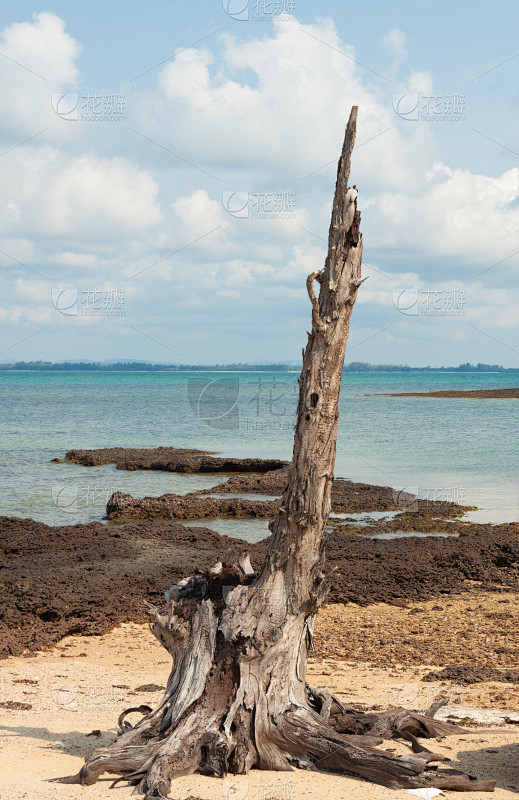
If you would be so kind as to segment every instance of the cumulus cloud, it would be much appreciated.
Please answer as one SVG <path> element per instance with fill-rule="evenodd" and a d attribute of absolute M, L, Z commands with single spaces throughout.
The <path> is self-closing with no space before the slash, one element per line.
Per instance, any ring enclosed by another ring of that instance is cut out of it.
<path fill-rule="evenodd" d="M 397 133 L 389 83 L 382 89 L 369 80 L 370 73 L 355 62 L 355 49 L 342 40 L 332 20 L 322 19 L 314 25 L 299 25 L 274 20 L 273 35 L 245 41 L 226 34 L 221 37 L 222 54 L 219 59 L 206 47 L 184 50 L 160 72 L 156 96 L 141 95 L 139 125 L 146 134 L 199 163 L 201 157 L 224 169 L 257 171 L 266 168 L 299 178 L 336 162 L 351 105 L 358 104 L 362 109 L 359 121 L 358 146 L 370 141 L 370 148 L 358 147 L 355 168 L 363 187 L 387 185 L 412 187 L 417 181 L 417 175 L 427 167 L 435 150 L 433 137 L 425 126 L 415 126 Z M 395 46 L 399 36 L 392 34 Z M 372 164 L 377 163 L 376 177 Z"/>
<path fill-rule="evenodd" d="M 226 217 L 221 202 L 211 199 L 206 190 L 198 189 L 188 195 L 179 197 L 172 205 L 181 223 L 185 236 L 189 239 L 193 239 L 213 229 L 229 227 L 229 221 Z"/>
<path fill-rule="evenodd" d="M 33 14 L 33 20 L 14 23 L 4 28 L 0 35 L 0 46 L 3 56 L 0 60 L 0 80 L 2 87 L 0 98 L 1 125 L 4 133 L 15 136 L 31 136 L 50 126 L 51 130 L 41 134 L 48 138 L 53 136 L 66 137 L 73 132 L 70 126 L 55 124 L 60 122 L 52 108 L 52 95 L 74 90 L 77 85 L 79 74 L 76 63 L 80 50 L 80 45 L 66 30 L 66 23 L 58 16 L 47 11 Z"/>
<path fill-rule="evenodd" d="M 89 240 L 99 237 L 134 238 L 144 234 L 162 221 L 162 213 L 158 199 L 158 184 L 149 172 L 122 158 L 102 158 L 89 154 L 73 157 L 51 147 L 21 147 L 8 159 L 0 159 L 0 178 L 4 191 L 3 212 L 0 217 L 0 231 L 10 237 L 33 235 L 47 238 L 66 237 Z"/>
<path fill-rule="evenodd" d="M 95 254 L 64 251 L 57 254 L 55 257 L 55 262 L 71 267 L 83 269 L 95 269 L 98 265 L 98 258 Z"/>
<path fill-rule="evenodd" d="M 373 202 L 378 211 L 378 224 L 373 231 L 374 245 L 379 248 L 409 248 L 410 252 L 441 256 L 433 263 L 440 274 L 446 269 L 452 270 L 454 260 L 461 275 L 473 274 L 485 265 L 489 267 L 496 262 L 511 256 L 506 266 L 519 266 L 519 203 L 519 168 L 510 169 L 497 178 L 475 174 L 465 169 L 452 169 L 443 164 L 436 164 L 427 176 L 422 198 L 410 197 L 402 193 L 390 194 L 382 191 Z"/>
<path fill-rule="evenodd" d="M 407 56 L 406 43 L 406 36 L 404 32 L 398 28 L 394 28 L 389 30 L 383 38 L 383 42 L 393 55 L 402 59 Z"/>
<path fill-rule="evenodd" d="M 113 134 L 59 121 L 50 144 L 42 145 L 43 137 L 17 147 L 0 160 L 0 251 L 0 289 L 3 298 L 0 318 L 12 327 L 57 319 L 43 275 L 50 275 L 53 286 L 84 288 L 111 286 L 126 290 L 128 319 L 165 343 L 186 337 L 180 349 L 185 360 L 202 358 L 188 349 L 203 341 L 208 358 L 224 345 L 228 331 L 240 331 L 240 353 L 261 358 L 264 341 L 265 357 L 297 358 L 309 313 L 304 277 L 323 265 L 335 171 L 346 119 L 353 103 L 360 106 L 359 127 L 353 165 L 363 217 L 367 282 L 360 291 L 355 316 L 358 342 L 390 325 L 379 340 L 414 343 L 418 327 L 395 308 L 394 293 L 463 290 L 467 297 L 465 325 L 450 326 L 450 336 L 462 342 L 470 325 L 508 329 L 517 325 L 519 297 L 504 285 L 518 264 L 519 168 L 492 177 L 450 164 L 437 143 L 435 126 L 402 121 L 393 109 L 393 92 L 433 92 L 434 74 L 401 67 L 408 53 L 404 30 L 388 30 L 382 41 L 392 57 L 391 83 L 358 63 L 355 48 L 341 36 L 330 18 L 303 25 L 275 20 L 267 33 L 214 37 L 211 45 L 185 49 L 159 71 L 155 88 L 131 97 L 135 129 L 172 152 L 168 153 L 135 136 L 128 157 L 123 136 L 113 156 Z M 44 12 L 3 30 L 2 51 L 28 68 L 0 59 L 0 78 L 10 88 L 2 101 L 4 132 L 27 137 L 52 118 L 49 85 L 30 70 L 48 78 L 60 92 L 77 90 L 79 44 L 68 34 L 63 19 Z M 222 202 L 227 190 L 253 195 L 290 191 L 295 200 L 292 214 L 235 214 Z M 503 282 L 488 291 L 487 273 L 470 279 L 499 259 L 506 259 L 492 278 Z M 109 332 L 129 347 L 128 329 L 114 323 Z M 110 321 L 79 320 L 90 332 L 105 330 Z M 427 330 L 436 325 L 436 342 L 449 340 L 437 319 L 427 319 Z M 173 152 L 202 167 L 207 173 L 171 156 Z M 366 357 L 359 344 L 352 357 Z M 43 274 L 29 275 L 27 264 Z M 66 148 L 55 145 L 66 134 Z M 60 326 L 74 323 L 60 317 Z M 161 350 L 149 357 L 167 357 Z"/>

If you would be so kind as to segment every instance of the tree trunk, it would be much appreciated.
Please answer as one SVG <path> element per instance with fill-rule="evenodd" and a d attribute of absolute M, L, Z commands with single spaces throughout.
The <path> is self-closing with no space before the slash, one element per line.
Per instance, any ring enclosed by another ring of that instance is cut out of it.
<path fill-rule="evenodd" d="M 328 253 L 324 268 L 308 277 L 307 287 L 312 306 L 312 328 L 303 358 L 293 460 L 278 516 L 273 523 L 266 561 L 259 575 L 254 572 L 245 553 L 237 565 L 220 564 L 169 589 L 164 607 L 151 609 L 154 633 L 173 658 L 173 665 L 163 700 L 155 710 L 139 709 L 146 715 L 132 728 L 120 715 L 120 736 L 111 746 L 97 750 L 86 762 L 78 775 L 60 781 L 92 784 L 105 771 L 123 777 L 149 798 L 167 795 L 173 777 L 197 771 L 222 777 L 228 773 L 246 773 L 252 768 L 290 771 L 293 766 L 331 769 L 357 775 L 391 787 L 437 786 L 442 788 L 493 789 L 493 783 L 477 781 L 456 771 L 430 767 L 431 760 L 442 760 L 418 744 L 417 736 L 431 737 L 459 729 L 446 723 L 433 723 L 432 714 L 422 717 L 400 709 L 380 715 L 358 713 L 325 692 L 312 691 L 306 684 L 307 655 L 311 644 L 315 616 L 329 589 L 323 573 L 323 534 L 330 507 L 339 413 L 338 403 L 344 357 L 352 310 L 360 283 L 362 249 L 355 187 L 348 189 L 351 154 L 355 143 L 357 107 L 352 108 L 340 158 L 329 234 Z M 374 746 L 397 735 L 409 740 L 414 752 L 405 758 L 374 750 Z M 314 282 L 320 285 L 318 300 Z"/>

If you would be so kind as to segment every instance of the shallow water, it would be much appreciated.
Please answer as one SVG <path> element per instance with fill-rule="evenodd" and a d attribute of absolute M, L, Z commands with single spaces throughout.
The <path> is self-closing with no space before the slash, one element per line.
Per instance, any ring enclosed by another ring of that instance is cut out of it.
<path fill-rule="evenodd" d="M 330 512 L 329 517 L 338 520 L 344 520 L 344 524 L 354 524 L 355 526 L 362 527 L 369 526 L 373 520 L 378 521 L 385 519 L 390 520 L 398 514 L 403 512 L 399 511 L 376 511 L 352 513 L 345 514 L 344 512 L 337 513 L 335 512 Z"/>
<path fill-rule="evenodd" d="M 188 527 L 206 527 L 233 538 L 240 538 L 253 544 L 271 535 L 268 526 L 269 520 L 263 519 L 242 519 L 212 518 L 203 520 L 187 521 L 182 522 Z M 425 538 L 429 537 L 450 538 L 457 538 L 459 533 L 435 532 L 424 532 L 392 531 L 388 532 L 361 534 L 363 538 L 387 540 L 392 540 L 402 538 Z M 336 529 L 332 526 L 326 526 L 325 531 L 331 534 Z M 354 537 L 358 534 L 350 534 Z"/>
<path fill-rule="evenodd" d="M 297 391 L 297 373 L 204 373 L 0 372 L 0 514 L 30 517 L 55 525 L 103 518 L 106 499 L 115 488 L 138 497 L 208 488 L 221 482 L 221 476 L 181 475 L 159 472 L 124 472 L 109 466 L 90 468 L 48 462 L 71 448 L 176 446 L 206 449 L 229 456 L 291 458 Z M 383 392 L 519 387 L 519 374 L 469 374 L 345 373 L 341 393 L 336 475 L 357 481 L 390 486 L 416 493 L 421 497 L 477 505 L 480 521 L 519 521 L 519 400 L 498 400 L 377 397 L 366 395 Z"/>
<path fill-rule="evenodd" d="M 239 538 L 251 543 L 257 542 L 270 536 L 272 532 L 268 529 L 269 519 L 241 519 L 211 518 L 213 519 L 195 520 L 190 520 L 182 523 L 187 527 L 206 527 L 219 533 L 234 538 Z"/>
<path fill-rule="evenodd" d="M 434 532 L 425 532 L 403 531 L 388 531 L 385 532 L 369 534 L 365 534 L 365 538 L 385 540 L 391 540 L 403 538 L 426 538 L 430 537 L 443 538 L 458 538 L 460 533 Z"/>
<path fill-rule="evenodd" d="M 244 499 L 262 501 L 268 501 L 279 500 L 280 496 L 271 495 L 265 494 L 243 493 L 212 493 L 203 495 L 205 496 L 217 499 L 222 499 L 231 498 L 231 497 Z"/>

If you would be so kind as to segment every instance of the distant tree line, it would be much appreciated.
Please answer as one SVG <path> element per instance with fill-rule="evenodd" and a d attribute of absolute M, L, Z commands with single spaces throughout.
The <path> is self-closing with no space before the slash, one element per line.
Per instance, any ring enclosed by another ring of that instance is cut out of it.
<path fill-rule="evenodd" d="M 197 372 L 228 371 L 284 372 L 298 370 L 297 365 L 279 364 L 245 364 L 241 363 L 229 364 L 202 365 L 182 364 L 178 365 L 125 361 L 112 363 L 100 362 L 61 362 L 57 363 L 42 361 L 35 361 L 27 362 L 23 361 L 10 364 L 0 364 L 0 370 L 55 371 L 96 371 L 111 372 L 134 371 L 157 372 L 166 371 L 170 372 L 193 371 Z M 372 364 L 364 362 L 352 362 L 344 366 L 344 371 L 361 373 L 372 372 L 484 372 L 518 372 L 519 368 L 505 368 L 500 365 L 462 363 L 458 366 L 422 367 L 412 367 L 405 365 Z"/>
<path fill-rule="evenodd" d="M 0 364 L 0 370 L 9 371 L 25 370 L 30 371 L 96 371 L 111 372 L 134 371 L 158 372 L 163 371 L 175 372 L 188 371 L 244 371 L 277 372 L 293 371 L 298 368 L 295 364 L 249 364 L 243 363 L 204 365 L 182 364 L 159 364 L 135 361 L 126 361 L 110 363 L 102 362 L 61 362 L 33 361 L 27 362 L 23 361 L 9 364 Z M 500 365 L 462 363 L 458 366 L 422 367 L 411 367 L 407 365 L 373 364 L 362 362 L 352 362 L 344 366 L 344 372 L 464 372 L 518 372 L 519 368 L 505 368 Z"/>
<path fill-rule="evenodd" d="M 297 369 L 297 365 L 280 364 L 151 364 L 145 361 L 119 361 L 112 363 L 93 361 L 64 361 L 57 363 L 50 361 L 18 361 L 13 364 L 0 364 L 0 370 L 50 370 L 54 372 L 65 372 L 71 370 L 110 372 L 213 372 L 221 370 L 231 372 L 247 371 L 262 372 L 288 372 Z M 499 364 L 461 364 L 456 367 L 410 367 L 405 364 L 369 364 L 363 361 L 354 361 L 344 365 L 344 372 L 519 372 L 519 367 L 503 367 Z"/>
<path fill-rule="evenodd" d="M 272 364 L 252 365 L 239 363 L 235 364 L 198 365 L 182 364 L 178 365 L 166 364 L 155 364 L 144 362 L 117 362 L 113 363 L 97 362 L 61 362 L 57 363 L 41 361 L 34 361 L 30 362 L 18 362 L 10 364 L 0 364 L 0 370 L 9 371 L 25 370 L 30 371 L 100 371 L 107 372 L 140 371 L 152 372 L 159 371 L 177 372 L 184 371 L 244 371 L 279 372 L 294 370 L 295 367 L 282 364 Z"/>
<path fill-rule="evenodd" d="M 412 367 L 405 365 L 395 365 L 373 364 L 362 362 L 352 362 L 344 367 L 344 371 L 353 372 L 518 372 L 519 368 L 505 368 L 500 365 L 494 365 L 479 363 L 475 365 L 468 363 L 464 363 L 457 366 L 447 366 L 433 367 L 429 366 L 417 367 Z"/>

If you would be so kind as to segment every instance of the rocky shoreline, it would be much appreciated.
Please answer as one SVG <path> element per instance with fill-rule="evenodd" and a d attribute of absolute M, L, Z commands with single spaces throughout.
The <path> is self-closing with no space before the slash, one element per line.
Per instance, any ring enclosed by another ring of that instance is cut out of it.
<path fill-rule="evenodd" d="M 0 658 L 53 645 L 65 635 L 103 633 L 121 622 L 147 620 L 146 602 L 161 602 L 165 590 L 176 581 L 199 570 L 207 569 L 220 559 L 232 561 L 245 549 L 250 553 L 253 567 L 259 569 L 265 556 L 267 540 L 253 544 L 223 536 L 207 528 L 191 528 L 173 520 L 148 520 L 118 526 L 93 523 L 88 525 L 50 526 L 30 520 L 0 517 L 0 608 Z M 517 525 L 502 525 L 475 533 L 462 533 L 458 538 L 397 539 L 389 541 L 333 532 L 326 537 L 326 569 L 332 582 L 328 603 L 353 603 L 363 606 L 381 602 L 402 606 L 412 602 L 468 592 L 473 596 L 488 590 L 519 589 L 519 539 Z"/>
<path fill-rule="evenodd" d="M 159 497 L 134 498 L 128 494 L 116 491 L 107 504 L 107 516 L 109 520 L 128 521 L 134 519 L 160 518 L 169 519 L 206 519 L 214 517 L 257 518 L 274 518 L 279 504 L 278 500 L 252 500 L 239 497 L 219 498 L 213 495 L 226 494 L 260 494 L 280 497 L 287 485 L 289 464 L 285 461 L 264 459 L 221 458 L 206 451 L 162 447 L 153 449 L 115 448 L 91 450 L 71 450 L 66 453 L 65 462 L 89 467 L 111 464 L 122 470 L 157 470 L 185 473 L 218 473 L 227 478 L 210 489 L 199 490 L 182 495 L 166 494 Z M 375 511 L 411 511 L 421 514 L 433 514 L 443 518 L 459 517 L 474 507 L 444 501 L 419 499 L 405 491 L 398 491 L 390 487 L 378 486 L 335 478 L 332 489 L 332 512 L 346 514 Z"/>
<path fill-rule="evenodd" d="M 260 473 L 289 466 L 287 461 L 252 458 L 248 459 L 219 457 L 210 452 L 193 449 L 182 449 L 170 447 L 149 448 L 112 448 L 71 450 L 66 453 L 65 460 L 70 463 L 80 464 L 84 466 L 97 466 L 114 463 L 117 469 L 126 470 L 158 470 L 183 473 L 214 473 L 251 472 Z"/>
<path fill-rule="evenodd" d="M 216 459 L 227 468 L 218 478 L 212 454 L 168 448 L 141 451 L 117 449 L 76 451 L 67 452 L 67 461 L 84 464 L 116 463 L 123 469 L 172 469 L 215 472 L 215 486 L 210 490 L 138 500 L 119 492 L 111 498 L 107 512 L 118 524 L 95 523 L 52 527 L 30 519 L 0 517 L 0 658 L 48 647 L 70 634 L 100 634 L 123 622 L 142 622 L 147 619 L 146 602 L 161 602 L 164 591 L 179 579 L 210 567 L 219 560 L 232 561 L 246 549 L 256 570 L 262 567 L 268 539 L 253 544 L 219 534 L 210 528 L 212 517 L 273 518 L 280 500 L 260 500 L 260 495 L 280 496 L 287 481 L 286 462 L 254 459 L 232 459 L 235 474 L 229 474 L 229 459 Z M 365 607 L 379 602 L 399 606 L 461 593 L 476 597 L 483 592 L 519 589 L 519 524 L 481 525 L 459 519 L 468 508 L 452 503 L 418 500 L 412 495 L 383 487 L 335 479 L 331 501 L 335 513 L 347 516 L 330 517 L 326 543 L 326 567 L 331 583 L 328 605 L 347 603 Z M 372 536 L 397 532 L 444 533 L 453 535 L 440 537 L 377 539 Z M 379 519 L 366 517 L 362 522 L 348 514 L 387 512 Z M 207 520 L 207 527 L 189 527 L 188 519 Z M 258 500 L 242 498 L 237 494 L 258 494 Z"/>
<path fill-rule="evenodd" d="M 223 499 L 219 498 L 184 495 L 166 494 L 159 497 L 148 497 L 137 499 L 128 494 L 116 491 L 110 498 L 107 505 L 107 516 L 109 520 L 125 521 L 133 519 L 144 519 L 155 518 L 185 520 L 205 519 L 217 517 L 238 518 L 272 518 L 275 514 L 280 501 L 264 501 L 230 497 Z"/>

